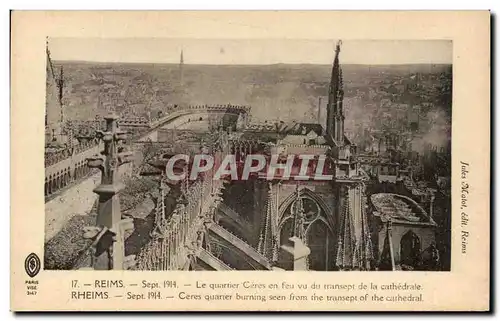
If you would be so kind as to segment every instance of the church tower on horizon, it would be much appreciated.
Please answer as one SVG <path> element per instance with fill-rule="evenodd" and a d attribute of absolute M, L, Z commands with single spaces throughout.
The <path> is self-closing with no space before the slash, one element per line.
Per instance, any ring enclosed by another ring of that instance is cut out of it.
<path fill-rule="evenodd" d="M 179 76 L 179 80 L 180 86 L 183 86 L 183 76 L 184 62 L 183 51 L 181 48 L 180 58 L 179 71 L 180 75 Z"/>

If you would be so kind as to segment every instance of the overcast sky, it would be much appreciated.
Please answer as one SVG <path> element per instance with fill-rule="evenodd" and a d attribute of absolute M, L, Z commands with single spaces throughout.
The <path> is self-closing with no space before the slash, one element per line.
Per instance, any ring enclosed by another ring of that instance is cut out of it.
<path fill-rule="evenodd" d="M 179 63 L 180 51 L 184 50 L 184 63 L 189 64 L 260 64 L 293 63 L 330 64 L 333 59 L 336 40 L 323 40 L 271 39 L 260 40 L 194 39 L 142 38 L 114 38 L 110 39 L 96 38 L 49 38 L 49 48 L 53 60 L 69 60 L 115 62 Z M 345 64 L 394 64 L 417 63 L 452 63 L 452 42 L 445 40 L 431 40 L 363 41 L 344 40 L 342 45 L 341 62 Z"/>

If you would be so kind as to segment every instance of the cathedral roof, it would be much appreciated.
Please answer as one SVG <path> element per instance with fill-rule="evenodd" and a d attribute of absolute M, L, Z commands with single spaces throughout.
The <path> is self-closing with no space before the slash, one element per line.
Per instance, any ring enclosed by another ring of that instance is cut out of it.
<path fill-rule="evenodd" d="M 378 214 L 382 220 L 389 220 L 394 223 L 418 224 L 433 225 L 437 224 L 428 215 L 424 209 L 413 200 L 403 195 L 386 193 L 379 193 L 371 196 L 371 201 L 377 210 Z"/>
<path fill-rule="evenodd" d="M 311 132 L 311 131 L 315 133 L 319 136 L 323 135 L 322 134 L 323 129 L 321 125 L 316 123 L 296 123 L 297 125 L 291 128 L 287 131 L 287 134 L 296 135 L 305 135 Z"/>
<path fill-rule="evenodd" d="M 355 145 L 348 137 L 347 135 L 344 135 L 344 144 L 349 145 Z"/>
<path fill-rule="evenodd" d="M 253 131 L 272 132 L 287 135 L 305 135 L 311 132 L 317 133 L 315 134 L 321 137 L 323 130 L 321 125 L 317 123 L 292 122 L 276 121 L 267 121 L 265 122 L 255 122 L 251 123 L 247 126 L 247 130 Z"/>
<path fill-rule="evenodd" d="M 383 182 L 396 183 L 398 179 L 399 178 L 395 175 L 387 175 L 379 174 L 378 176 L 379 182 Z"/>

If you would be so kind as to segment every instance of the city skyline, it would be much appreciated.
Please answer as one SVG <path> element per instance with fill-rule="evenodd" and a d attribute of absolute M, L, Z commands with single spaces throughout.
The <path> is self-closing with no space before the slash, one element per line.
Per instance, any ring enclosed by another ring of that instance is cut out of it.
<path fill-rule="evenodd" d="M 336 40 L 263 39 L 189 39 L 147 38 L 48 38 L 48 45 L 52 59 L 60 61 L 78 61 L 112 63 L 150 63 L 173 64 L 179 63 L 181 50 L 184 55 L 184 63 L 198 65 L 261 65 L 284 64 L 332 64 Z M 451 64 L 453 59 L 451 40 L 344 40 L 342 44 L 343 64 L 387 65 L 408 64 Z"/>

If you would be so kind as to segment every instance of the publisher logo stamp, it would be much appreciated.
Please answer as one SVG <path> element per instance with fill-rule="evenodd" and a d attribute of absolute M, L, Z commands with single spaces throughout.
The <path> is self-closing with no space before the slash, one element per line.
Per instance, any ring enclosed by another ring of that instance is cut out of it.
<path fill-rule="evenodd" d="M 39 272 L 41 267 L 41 263 L 39 257 L 34 253 L 30 253 L 27 257 L 25 261 L 25 270 L 28 275 L 32 278 L 36 276 Z"/>

